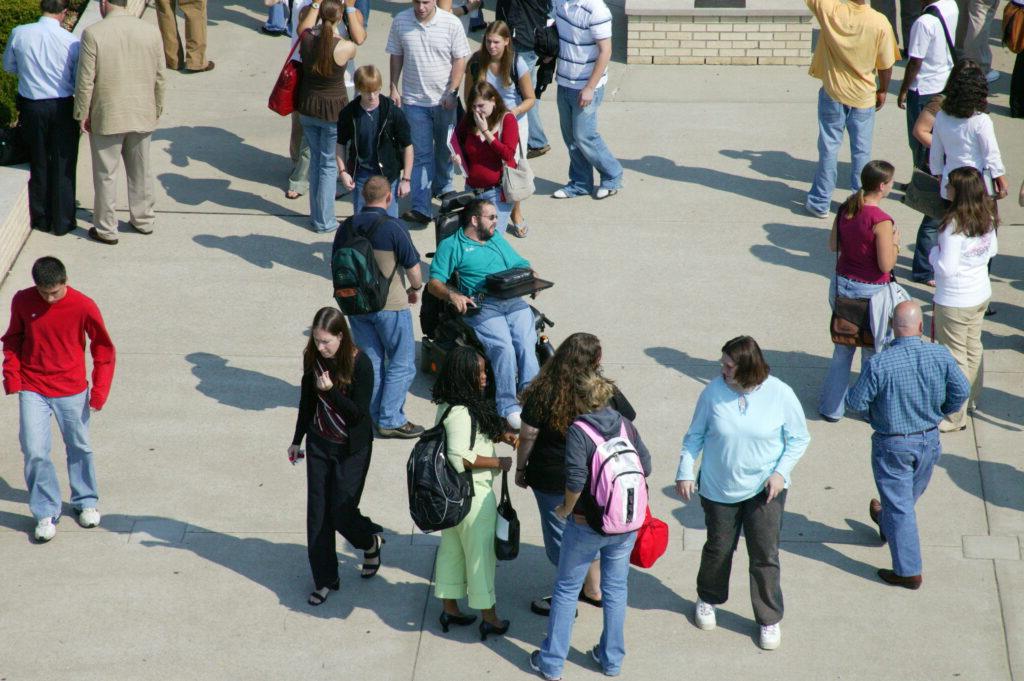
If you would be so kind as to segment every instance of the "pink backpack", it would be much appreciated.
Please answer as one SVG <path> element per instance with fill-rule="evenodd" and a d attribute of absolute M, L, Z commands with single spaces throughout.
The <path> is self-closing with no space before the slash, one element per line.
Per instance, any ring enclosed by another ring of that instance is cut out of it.
<path fill-rule="evenodd" d="M 622 534 L 638 530 L 644 523 L 648 502 L 648 490 L 642 465 L 635 447 L 628 438 L 625 418 L 622 419 L 619 436 L 606 440 L 591 426 L 581 419 L 574 422 L 594 443 L 596 448 L 591 460 L 589 486 L 591 494 L 601 512 L 600 531 L 608 535 Z"/>

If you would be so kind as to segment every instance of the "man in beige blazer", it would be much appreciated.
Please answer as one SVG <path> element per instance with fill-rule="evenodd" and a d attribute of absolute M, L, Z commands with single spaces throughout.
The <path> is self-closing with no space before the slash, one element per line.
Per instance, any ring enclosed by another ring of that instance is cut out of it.
<path fill-rule="evenodd" d="M 138 233 L 151 234 L 155 218 L 153 181 L 149 166 L 150 137 L 162 112 L 164 91 L 162 41 L 158 29 L 126 11 L 127 0 L 100 0 L 102 20 L 86 28 L 82 35 L 75 93 L 74 118 L 79 121 L 83 133 L 89 133 L 95 194 L 94 209 L 94 225 L 88 232 L 92 239 L 110 245 L 118 244 L 115 208 L 116 190 L 114 182 L 120 159 L 124 160 L 127 178 L 130 224 Z"/>

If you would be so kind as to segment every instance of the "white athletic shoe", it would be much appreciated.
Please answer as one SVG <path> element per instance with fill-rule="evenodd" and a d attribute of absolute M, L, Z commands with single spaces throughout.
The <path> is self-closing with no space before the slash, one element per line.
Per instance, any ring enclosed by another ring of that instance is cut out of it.
<path fill-rule="evenodd" d="M 100 524 L 101 516 L 96 508 L 83 508 L 78 513 L 77 519 L 80 526 L 84 528 L 92 528 L 96 527 Z"/>
<path fill-rule="evenodd" d="M 51 517 L 48 517 L 38 521 L 34 534 L 35 538 L 38 542 L 43 543 L 50 541 L 56 534 L 56 528 Z"/>
<path fill-rule="evenodd" d="M 694 617 L 695 624 L 699 629 L 706 630 L 713 630 L 716 626 L 716 615 L 714 606 L 703 601 L 698 598 L 695 606 Z"/>
<path fill-rule="evenodd" d="M 780 646 L 781 640 L 781 625 L 777 623 L 772 625 L 762 625 L 760 628 L 760 635 L 759 646 L 765 650 L 775 650 Z"/>
<path fill-rule="evenodd" d="M 505 417 L 505 419 L 512 430 L 516 431 L 520 430 L 522 425 L 521 416 L 521 412 L 512 412 Z"/>
<path fill-rule="evenodd" d="M 986 81 L 990 83 L 997 81 L 1001 76 L 1001 72 L 994 70 L 990 70 L 986 75 Z"/>

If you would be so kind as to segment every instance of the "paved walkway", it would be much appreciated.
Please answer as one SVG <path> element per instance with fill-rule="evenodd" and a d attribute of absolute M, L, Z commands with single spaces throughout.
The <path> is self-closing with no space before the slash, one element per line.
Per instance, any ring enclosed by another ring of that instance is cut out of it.
<path fill-rule="evenodd" d="M 17 399 L 0 399 L 0 566 L 0 680 L 72 679 L 525 679 L 527 655 L 540 642 L 547 622 L 528 612 L 529 599 L 547 593 L 554 572 L 544 557 L 532 496 L 516 488 L 513 498 L 525 526 L 522 556 L 498 568 L 499 612 L 513 621 L 508 637 L 480 644 L 469 630 L 441 634 L 430 586 L 437 539 L 415 532 L 405 507 L 404 468 L 409 444 L 378 442 L 363 508 L 388 530 L 383 570 L 370 582 L 357 578 L 358 553 L 342 549 L 342 589 L 318 609 L 304 605 L 311 585 L 304 550 L 304 473 L 284 459 L 294 423 L 304 335 L 315 308 L 331 303 L 325 260 L 329 242 L 304 228 L 307 203 L 283 198 L 288 124 L 264 107 L 288 42 L 256 34 L 259 6 L 211 2 L 210 53 L 217 70 L 203 75 L 169 74 L 168 107 L 152 151 L 159 195 L 157 232 L 148 238 L 126 231 L 115 249 L 74 237 L 33 234 L 0 292 L 0 310 L 27 284 L 33 259 L 55 253 L 67 263 L 72 283 L 99 301 L 120 354 L 109 405 L 92 422 L 105 521 L 87 532 L 65 518 L 50 545 L 33 545 L 17 441 Z M 533 231 L 517 248 L 558 285 L 539 299 L 557 341 L 578 330 L 595 331 L 603 340 L 606 369 L 637 407 L 639 426 L 655 455 L 651 503 L 672 529 L 671 549 L 653 570 L 632 572 L 624 678 L 843 679 L 1001 681 L 1024 677 L 1024 571 L 1019 540 L 1024 534 L 1024 468 L 1019 461 L 1024 423 L 1024 236 L 1012 223 L 1003 228 L 993 274 L 997 315 L 985 321 L 986 390 L 968 431 L 944 437 L 944 453 L 920 510 L 926 582 L 917 593 L 882 586 L 873 571 L 890 563 L 865 513 L 872 490 L 867 427 L 862 421 L 811 422 L 812 446 L 795 471 L 783 532 L 783 576 L 787 608 L 782 648 L 770 654 L 757 649 L 742 551 L 736 558 L 733 597 L 719 614 L 720 630 L 701 633 L 690 622 L 704 521 L 696 503 L 685 507 L 670 493 L 679 444 L 702 386 L 715 375 L 721 343 L 739 333 L 752 333 L 766 349 L 774 373 L 794 387 L 810 415 L 832 349 L 827 334 L 827 225 L 798 211 L 813 172 L 816 86 L 799 67 L 628 67 L 616 60 L 600 117 L 611 146 L 626 167 L 626 188 L 612 201 L 553 201 L 544 196 L 563 181 L 568 164 L 549 97 L 542 106 L 554 152 L 536 161 L 539 194 L 525 205 Z M 910 165 L 903 120 L 893 96 L 878 118 L 874 154 L 894 161 L 905 179 Z M 565 678 L 598 679 L 585 653 L 600 633 L 599 612 L 582 606 Z M 376 2 L 359 62 L 386 65 L 383 48 L 390 16 L 407 5 Z M 1019 121 L 995 118 L 1014 191 L 1020 181 L 1024 144 Z M 418 378 L 408 407 L 414 421 L 430 422 L 429 381 Z M 892 200 L 887 205 L 909 239 L 919 220 Z M 89 155 L 83 146 L 79 200 L 90 208 Z M 995 113 L 1006 114 L 1008 75 L 996 85 Z M 412 233 L 421 253 L 432 249 L 432 234 L 425 230 Z M 1005 206 L 1007 223 L 1024 222 L 1020 208 Z M 904 249 L 897 272 L 906 276 L 910 251 Z M 911 286 L 912 293 L 927 302 L 929 291 Z M 996 64 L 1009 73 L 1007 54 Z"/>

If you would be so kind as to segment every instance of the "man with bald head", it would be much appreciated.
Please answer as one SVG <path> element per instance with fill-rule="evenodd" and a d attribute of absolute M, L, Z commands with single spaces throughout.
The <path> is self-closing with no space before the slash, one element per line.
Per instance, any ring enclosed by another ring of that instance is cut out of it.
<path fill-rule="evenodd" d="M 922 562 L 914 504 L 925 490 L 941 450 L 937 426 L 942 417 L 957 411 L 969 395 L 969 383 L 945 346 L 922 341 L 923 324 L 920 306 L 916 302 L 906 301 L 896 306 L 893 317 L 894 342 L 882 352 L 869 358 L 858 380 L 847 396 L 847 407 L 858 412 L 867 412 L 872 429 L 872 471 L 881 500 L 871 499 L 868 515 L 878 525 L 881 539 L 889 544 L 894 569 L 880 569 L 877 574 L 885 582 L 910 589 L 918 589 L 922 582 Z"/>

